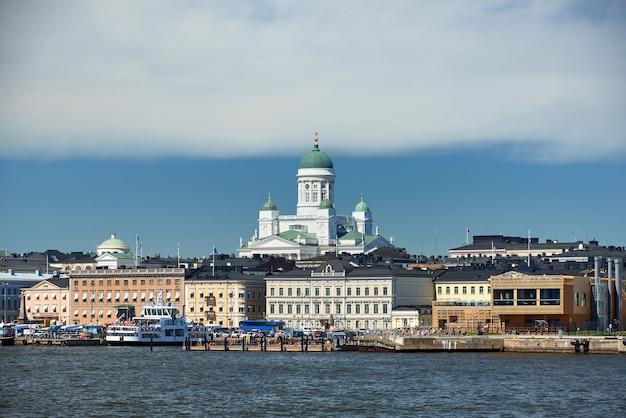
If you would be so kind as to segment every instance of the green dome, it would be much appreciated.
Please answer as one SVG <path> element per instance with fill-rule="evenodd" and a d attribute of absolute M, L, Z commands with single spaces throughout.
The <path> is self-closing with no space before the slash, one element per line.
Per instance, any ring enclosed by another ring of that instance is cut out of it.
<path fill-rule="evenodd" d="M 334 208 L 334 204 L 332 203 L 330 199 L 327 198 L 323 200 L 322 201 L 319 206 L 319 209 L 332 209 Z"/>
<path fill-rule="evenodd" d="M 270 194 L 268 192 L 268 198 L 267 202 L 263 205 L 262 210 L 266 211 L 268 210 L 272 211 L 276 211 L 277 209 L 277 208 L 276 204 L 272 201 L 271 200 Z"/>
<path fill-rule="evenodd" d="M 370 210 L 368 205 L 364 202 L 363 197 L 362 195 L 360 201 L 356 206 L 354 210 L 356 212 L 369 212 Z"/>
<path fill-rule="evenodd" d="M 301 160 L 299 167 L 300 169 L 311 168 L 317 168 L 334 169 L 332 161 L 328 155 L 323 152 L 319 150 L 318 143 L 317 132 L 314 141 L 314 146 L 313 150 L 306 154 Z"/>

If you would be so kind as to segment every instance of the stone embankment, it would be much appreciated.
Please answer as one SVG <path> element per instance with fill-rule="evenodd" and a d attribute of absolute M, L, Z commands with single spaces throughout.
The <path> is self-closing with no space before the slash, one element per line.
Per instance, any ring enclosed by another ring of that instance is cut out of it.
<path fill-rule="evenodd" d="M 626 340 L 622 337 L 599 337 L 537 336 L 528 337 L 514 335 L 512 336 L 435 336 L 399 337 L 367 336 L 359 338 L 359 351 L 398 352 L 507 352 L 532 353 L 564 353 L 615 354 L 626 354 Z"/>

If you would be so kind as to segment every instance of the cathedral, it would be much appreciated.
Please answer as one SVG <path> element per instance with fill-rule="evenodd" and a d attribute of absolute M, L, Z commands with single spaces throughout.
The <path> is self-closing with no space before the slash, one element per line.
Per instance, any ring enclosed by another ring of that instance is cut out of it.
<path fill-rule="evenodd" d="M 301 159 L 297 175 L 297 206 L 295 215 L 281 215 L 270 194 L 259 212 L 258 227 L 249 241 L 245 243 L 241 237 L 237 251 L 240 257 L 262 257 L 266 255 L 281 256 L 288 259 L 303 260 L 329 253 L 338 254 L 346 253 L 353 254 L 364 254 L 383 247 L 394 247 L 392 239 L 388 240 L 379 235 L 378 226 L 372 231 L 372 214 L 362 195 L 351 215 L 337 215 L 334 203 L 335 174 L 333 163 L 329 156 L 319 149 L 317 133 L 314 138 L 314 148 Z"/>

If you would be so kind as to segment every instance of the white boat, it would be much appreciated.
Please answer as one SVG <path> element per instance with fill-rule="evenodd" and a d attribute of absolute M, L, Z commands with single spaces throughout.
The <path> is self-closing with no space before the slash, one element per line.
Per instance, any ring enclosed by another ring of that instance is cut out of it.
<path fill-rule="evenodd" d="M 164 303 L 159 295 L 156 302 L 152 305 L 143 306 L 140 316 L 134 317 L 129 321 L 124 321 L 123 316 L 111 325 L 107 327 L 106 338 L 107 345 L 183 345 L 190 336 L 190 327 L 184 317 L 178 317 L 178 309 L 173 306 L 169 303 Z"/>

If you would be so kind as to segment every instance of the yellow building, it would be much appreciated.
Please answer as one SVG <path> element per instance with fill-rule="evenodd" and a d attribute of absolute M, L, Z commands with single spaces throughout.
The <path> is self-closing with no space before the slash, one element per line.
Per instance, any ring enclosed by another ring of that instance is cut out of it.
<path fill-rule="evenodd" d="M 216 324 L 226 327 L 238 327 L 241 320 L 246 319 L 263 319 L 265 315 L 265 285 L 264 276 L 238 273 L 233 271 L 229 272 L 214 272 L 199 271 L 186 279 L 185 284 L 185 305 L 184 314 L 188 321 L 203 324 Z"/>
<path fill-rule="evenodd" d="M 448 270 L 437 278 L 435 284 L 435 294 L 436 298 L 432 303 L 433 327 L 451 331 L 472 332 L 497 332 L 500 327 L 498 317 L 493 314 L 491 307 L 491 285 L 489 279 L 493 271 L 467 269 L 469 270 Z"/>

